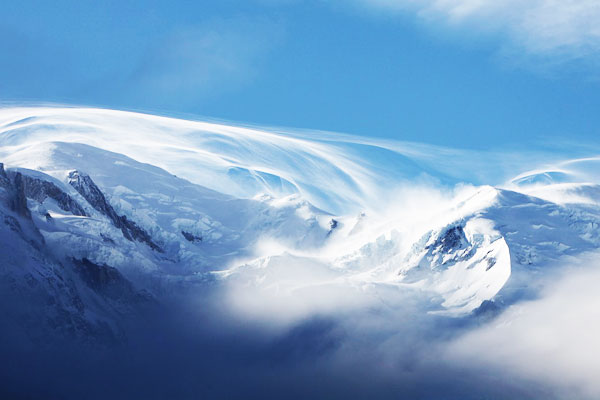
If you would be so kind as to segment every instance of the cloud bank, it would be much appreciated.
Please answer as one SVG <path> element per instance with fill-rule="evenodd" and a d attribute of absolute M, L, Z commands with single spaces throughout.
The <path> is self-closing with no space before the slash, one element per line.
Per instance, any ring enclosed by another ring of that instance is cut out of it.
<path fill-rule="evenodd" d="M 594 254 L 573 263 L 559 274 L 551 273 L 546 280 L 546 286 L 539 299 L 513 306 L 493 323 L 467 334 L 450 345 L 447 352 L 454 362 L 462 362 L 476 368 L 482 368 L 493 374 L 515 380 L 530 380 L 546 387 L 554 387 L 559 398 L 595 399 L 600 397 L 600 384 L 597 378 L 600 374 L 600 359 L 597 352 L 600 333 L 600 295 L 597 289 L 597 283 L 600 279 L 600 266 L 597 260 L 598 254 Z"/>

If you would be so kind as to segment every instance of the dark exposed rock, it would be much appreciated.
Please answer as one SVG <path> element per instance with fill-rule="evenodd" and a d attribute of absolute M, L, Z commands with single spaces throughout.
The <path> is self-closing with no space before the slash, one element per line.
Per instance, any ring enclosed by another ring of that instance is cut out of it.
<path fill-rule="evenodd" d="M 114 240 L 106 235 L 101 233 L 100 236 L 104 242 L 108 243 L 115 244 Z"/>
<path fill-rule="evenodd" d="M 34 178 L 29 176 L 23 175 L 22 180 L 23 178 L 24 189 L 26 197 L 37 201 L 41 203 L 48 198 L 54 199 L 59 207 L 63 210 L 79 216 L 87 216 L 87 215 L 81 206 L 69 195 L 53 183 L 45 180 Z"/>
<path fill-rule="evenodd" d="M 496 263 L 496 259 L 494 258 L 491 258 L 487 259 L 487 264 L 486 271 L 490 270 Z"/>
<path fill-rule="evenodd" d="M 438 249 L 443 253 L 449 253 L 456 250 L 463 248 L 465 243 L 468 243 L 462 227 L 460 226 L 453 226 L 447 230 L 437 238 L 435 242 L 431 247 Z"/>
<path fill-rule="evenodd" d="M 8 226 L 13 232 L 17 233 L 22 234 L 22 229 L 20 224 L 17 219 L 9 215 L 5 215 L 4 218 L 4 224 Z"/>
<path fill-rule="evenodd" d="M 181 232 L 184 237 L 184 238 L 190 242 L 202 242 L 203 239 L 202 236 L 198 236 L 188 232 L 182 230 Z"/>
<path fill-rule="evenodd" d="M 134 292 L 133 286 L 116 268 L 105 265 L 99 265 L 92 262 L 86 258 L 80 260 L 74 259 L 73 261 L 77 272 L 82 281 L 89 287 L 97 293 L 113 299 L 117 299 L 129 295 Z"/>
<path fill-rule="evenodd" d="M 335 219 L 331 219 L 329 222 L 329 226 L 330 228 L 327 234 L 327 236 L 331 235 L 335 229 L 339 226 L 339 222 Z"/>
<path fill-rule="evenodd" d="M 72 260 L 76 270 L 81 280 L 90 288 L 95 292 L 105 298 L 121 301 L 129 305 L 139 303 L 144 303 L 152 300 L 152 296 L 147 293 L 137 291 L 131 282 L 126 278 L 115 268 L 104 264 L 100 265 L 93 262 L 86 258 L 80 260 L 76 259 Z"/>
<path fill-rule="evenodd" d="M 15 212 L 19 215 L 24 217 L 31 220 L 31 214 L 29 209 L 27 205 L 27 198 L 25 194 L 25 188 L 24 181 L 23 177 L 21 173 L 17 172 L 14 177 L 13 184 L 13 191 L 12 195 L 9 200 L 11 210 Z"/>
<path fill-rule="evenodd" d="M 4 164 L 2 163 L 0 163 L 0 186 L 4 186 L 8 184 L 9 183 L 9 179 L 4 168 Z"/>
<path fill-rule="evenodd" d="M 153 242 L 151 236 L 134 222 L 130 220 L 125 216 L 119 216 L 107 200 L 102 192 L 88 175 L 83 174 L 78 171 L 70 171 L 68 178 L 69 184 L 75 188 L 88 202 L 92 207 L 109 218 L 117 228 L 121 230 L 125 238 L 131 241 L 136 241 L 145 243 L 155 251 L 164 252 L 158 245 Z"/>
<path fill-rule="evenodd" d="M 77 171 L 71 171 L 68 176 L 68 183 L 72 186 L 84 197 L 93 208 L 110 218 L 115 223 L 119 218 L 111 205 L 107 201 L 104 195 L 88 175 L 82 174 Z"/>
<path fill-rule="evenodd" d="M 6 172 L 4 168 L 4 164 L 0 162 L 0 187 L 4 188 L 6 192 L 6 196 L 5 199 L 6 203 L 11 210 L 19 215 L 28 218 L 32 217 L 27 205 L 27 200 L 24 191 L 23 178 L 21 174 L 17 172 L 14 176 L 12 180 Z"/>
<path fill-rule="evenodd" d="M 330 229 L 332 230 L 336 228 L 337 228 L 338 224 L 338 221 L 334 219 L 331 219 L 330 222 Z"/>
<path fill-rule="evenodd" d="M 472 311 L 473 315 L 480 318 L 480 319 L 487 320 L 491 319 L 495 317 L 502 311 L 502 307 L 493 300 L 484 300 L 479 307 Z"/>
<path fill-rule="evenodd" d="M 450 267 L 458 262 L 470 259 L 476 253 L 476 248 L 468 239 L 465 233 L 462 225 L 454 224 L 445 228 L 438 232 L 430 231 L 423 236 L 420 240 L 413 244 L 409 255 L 405 260 L 410 263 L 416 263 L 414 268 L 398 273 L 405 277 L 404 282 L 415 282 L 420 279 L 423 279 L 430 270 L 442 270 Z M 416 259 L 410 260 L 410 255 Z"/>
<path fill-rule="evenodd" d="M 44 238 L 31 219 L 31 213 L 27 205 L 27 198 L 24 196 L 21 175 L 17 174 L 14 181 L 9 183 L 5 190 L 6 197 L 2 199 L 16 215 L 24 218 L 18 218 L 0 212 L 0 216 L 3 216 L 3 223 L 13 232 L 33 246 L 34 248 L 39 249 L 45 244 Z"/>

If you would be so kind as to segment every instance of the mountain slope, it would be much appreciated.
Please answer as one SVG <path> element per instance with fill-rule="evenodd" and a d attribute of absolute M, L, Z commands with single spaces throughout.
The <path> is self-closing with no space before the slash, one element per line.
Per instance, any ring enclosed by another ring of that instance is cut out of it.
<path fill-rule="evenodd" d="M 105 265 L 97 265 L 85 258 L 57 257 L 34 215 L 36 211 L 30 211 L 25 189 L 35 184 L 31 179 L 27 180 L 20 172 L 6 171 L 0 163 L 0 244 L 0 295 L 4 333 L 28 338 L 35 343 L 50 345 L 58 340 L 74 340 L 83 342 L 114 343 L 123 339 L 122 321 L 126 318 L 135 318 L 143 314 L 145 309 L 155 302 L 149 293 L 139 290 L 116 269 Z M 52 193 L 57 193 L 57 188 L 52 186 Z"/>

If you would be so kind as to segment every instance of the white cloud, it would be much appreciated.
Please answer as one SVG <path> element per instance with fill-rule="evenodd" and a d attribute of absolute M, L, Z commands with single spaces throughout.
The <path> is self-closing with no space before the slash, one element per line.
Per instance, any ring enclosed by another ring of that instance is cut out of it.
<path fill-rule="evenodd" d="M 560 56 L 567 59 L 575 59 L 597 54 L 600 50 L 600 3 L 596 0 L 358 0 L 373 7 L 416 13 L 419 18 L 433 24 L 455 29 L 474 28 L 479 32 L 500 33 L 509 37 L 503 50 L 512 52 L 518 51 L 545 58 L 549 56 Z"/>
<path fill-rule="evenodd" d="M 452 345 L 448 353 L 453 361 L 493 374 L 523 380 L 532 380 L 560 391 L 560 398 L 600 398 L 600 357 L 597 351 L 600 345 L 600 295 L 596 284 L 600 281 L 600 267 L 596 254 L 579 261 L 559 275 L 549 273 L 546 287 L 540 299 L 515 305 L 494 322 L 464 336 Z"/>

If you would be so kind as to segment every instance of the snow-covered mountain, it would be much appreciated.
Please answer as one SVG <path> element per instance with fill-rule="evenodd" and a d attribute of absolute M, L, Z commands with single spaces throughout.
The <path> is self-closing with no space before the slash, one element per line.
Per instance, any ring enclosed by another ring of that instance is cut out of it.
<path fill-rule="evenodd" d="M 359 302 L 395 302 L 394 293 L 423 292 L 429 300 L 424 312 L 460 317 L 503 307 L 529 295 L 545 267 L 564 257 L 576 256 L 600 247 L 600 190 L 595 159 L 569 161 L 555 167 L 518 174 L 504 186 L 452 186 L 458 179 L 416 150 L 395 151 L 346 137 L 287 135 L 255 129 L 97 109 L 59 108 L 7 108 L 0 110 L 0 233 L 0 270 L 4 315 L 25 334 L 44 335 L 50 332 L 82 338 L 99 337 L 119 340 L 124 322 L 160 304 L 175 293 L 201 291 L 220 286 L 227 304 L 240 311 L 267 318 L 285 312 L 286 318 L 354 306 Z"/>

